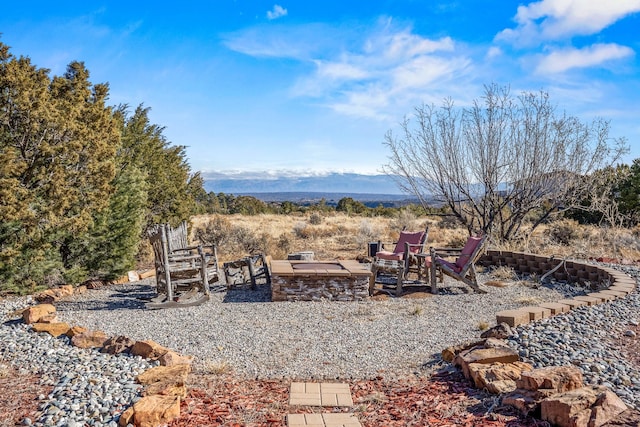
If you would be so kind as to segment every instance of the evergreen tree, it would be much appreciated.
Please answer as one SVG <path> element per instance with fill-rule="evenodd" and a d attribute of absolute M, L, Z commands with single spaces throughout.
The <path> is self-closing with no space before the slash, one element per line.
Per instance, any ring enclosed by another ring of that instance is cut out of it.
<path fill-rule="evenodd" d="M 89 80 L 89 73 L 81 62 L 72 62 L 63 76 L 49 78 L 49 71 L 32 65 L 29 58 L 12 56 L 8 47 L 0 43 L 0 286 L 6 289 L 27 290 L 35 285 L 64 281 L 65 263 L 70 253 L 68 245 L 70 237 L 87 231 L 92 225 L 92 213 L 101 210 L 107 205 L 114 176 L 114 159 L 119 140 L 118 126 L 105 102 L 109 91 L 106 85 L 92 85 Z"/>

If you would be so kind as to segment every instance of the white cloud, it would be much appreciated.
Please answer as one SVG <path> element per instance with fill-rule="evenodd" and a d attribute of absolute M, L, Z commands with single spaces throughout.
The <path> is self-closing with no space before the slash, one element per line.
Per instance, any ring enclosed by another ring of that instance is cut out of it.
<path fill-rule="evenodd" d="M 536 68 L 536 72 L 540 74 L 561 73 L 568 70 L 576 68 L 584 68 L 597 66 L 609 61 L 620 59 L 634 55 L 634 51 L 626 46 L 610 43 L 612 44 L 596 44 L 581 49 L 569 48 L 557 50 L 545 56 L 539 63 Z"/>
<path fill-rule="evenodd" d="M 275 4 L 272 10 L 268 11 L 266 15 L 268 20 L 274 20 L 287 15 L 288 13 L 287 9 L 286 9 L 281 6 L 277 4 Z"/>
<path fill-rule="evenodd" d="M 312 67 L 310 72 L 304 73 L 293 82 L 290 94 L 295 97 L 306 97 L 340 114 L 386 120 L 393 116 L 397 121 L 398 111 L 405 112 L 426 99 L 439 102 L 453 90 L 461 89 L 459 79 L 453 89 L 450 84 L 445 87 L 443 83 L 448 83 L 469 73 L 471 66 L 471 59 L 467 57 L 450 37 L 432 39 L 414 33 L 411 27 L 397 25 L 388 18 L 378 21 L 374 28 L 354 28 L 334 27 L 318 24 L 310 31 L 308 26 L 262 26 L 227 35 L 226 46 L 234 50 L 253 56 L 292 58 Z"/>
<path fill-rule="evenodd" d="M 518 46 L 525 46 L 535 44 L 541 41 L 554 40 L 571 37 L 575 35 L 590 35 L 595 34 L 619 20 L 640 10 L 640 0 L 625 0 L 607 1 L 585 0 L 543 0 L 523 6 L 519 6 L 515 18 L 518 25 L 515 29 L 505 29 L 496 36 L 496 40 L 504 40 Z"/>

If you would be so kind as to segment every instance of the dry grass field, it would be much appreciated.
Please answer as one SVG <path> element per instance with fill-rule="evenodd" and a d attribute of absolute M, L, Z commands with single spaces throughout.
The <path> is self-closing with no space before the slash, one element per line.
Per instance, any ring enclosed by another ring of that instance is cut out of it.
<path fill-rule="evenodd" d="M 235 215 L 227 216 L 214 215 L 208 216 L 197 216 L 192 218 L 192 239 L 197 240 L 197 235 L 205 235 L 218 242 L 219 257 L 221 262 L 239 258 L 251 252 L 262 252 L 276 259 L 285 259 L 288 253 L 302 251 L 313 251 L 317 259 L 353 259 L 367 254 L 367 243 L 380 240 L 390 242 L 397 238 L 400 230 L 405 226 L 410 230 L 419 230 L 429 225 L 428 246 L 455 247 L 463 245 L 468 234 L 466 229 L 452 225 L 450 219 L 435 216 L 417 217 L 408 211 L 402 211 L 395 217 L 365 217 L 334 212 L 282 215 L 268 214 L 252 216 Z M 630 229 L 617 229 L 579 225 L 574 221 L 563 219 L 541 226 L 527 239 L 499 244 L 491 242 L 489 247 L 494 249 L 513 250 L 581 259 L 605 257 L 631 261 L 640 260 L 640 228 Z"/>

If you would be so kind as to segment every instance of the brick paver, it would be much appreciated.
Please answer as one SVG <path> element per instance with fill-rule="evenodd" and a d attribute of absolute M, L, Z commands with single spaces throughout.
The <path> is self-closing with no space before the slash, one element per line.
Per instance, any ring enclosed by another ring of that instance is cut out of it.
<path fill-rule="evenodd" d="M 287 426 L 290 427 L 362 427 L 359 421 L 353 414 L 341 413 L 326 413 L 322 414 L 287 414 Z"/>
<path fill-rule="evenodd" d="M 330 383 L 292 382 L 290 390 L 290 394 L 289 405 L 324 406 L 352 406 L 353 402 L 348 384 L 344 383 Z"/>

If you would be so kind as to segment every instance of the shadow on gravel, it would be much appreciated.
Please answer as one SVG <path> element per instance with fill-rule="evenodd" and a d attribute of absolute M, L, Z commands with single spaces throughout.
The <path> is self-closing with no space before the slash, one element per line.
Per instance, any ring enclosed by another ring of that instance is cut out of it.
<path fill-rule="evenodd" d="M 135 286 L 128 286 L 125 288 L 111 288 L 112 293 L 107 299 L 95 300 L 65 301 L 60 301 L 56 303 L 58 311 L 100 310 L 121 310 L 146 309 L 145 303 L 155 295 L 155 288 L 148 285 L 139 285 Z"/>
<path fill-rule="evenodd" d="M 271 291 L 270 286 L 261 285 L 257 289 L 253 290 L 249 286 L 245 287 L 237 287 L 227 290 L 226 294 L 223 299 L 222 303 L 236 303 L 259 302 L 271 302 Z"/>

